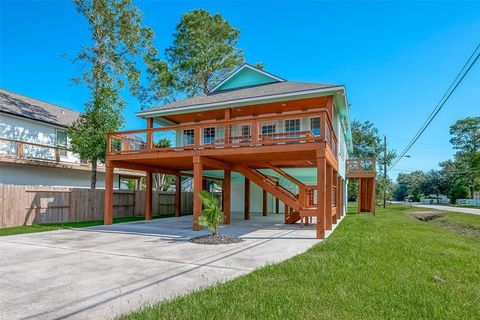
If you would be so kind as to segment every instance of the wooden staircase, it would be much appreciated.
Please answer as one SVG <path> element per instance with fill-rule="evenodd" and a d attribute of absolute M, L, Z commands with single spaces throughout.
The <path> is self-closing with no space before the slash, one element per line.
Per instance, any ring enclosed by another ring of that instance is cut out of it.
<path fill-rule="evenodd" d="M 232 169 L 235 171 L 240 173 L 263 189 L 287 205 L 288 209 L 285 215 L 285 224 L 294 224 L 304 217 L 316 215 L 316 210 L 313 208 L 305 206 L 303 197 L 304 198 L 306 186 L 280 169 L 272 166 L 269 168 L 298 186 L 299 192 L 296 194 L 279 184 L 272 176 L 263 173 L 255 169 L 240 165 L 235 165 Z"/>

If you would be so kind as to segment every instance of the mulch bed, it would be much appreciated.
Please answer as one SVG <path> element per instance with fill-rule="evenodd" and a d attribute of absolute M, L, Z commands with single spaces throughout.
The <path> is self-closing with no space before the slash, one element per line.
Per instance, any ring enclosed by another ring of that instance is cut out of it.
<path fill-rule="evenodd" d="M 214 245 L 229 244 L 238 243 L 244 241 L 243 239 L 237 237 L 233 237 L 224 235 L 215 235 L 217 236 L 209 235 L 204 235 L 206 236 L 202 236 L 189 239 L 190 242 L 197 244 L 210 245 Z"/>

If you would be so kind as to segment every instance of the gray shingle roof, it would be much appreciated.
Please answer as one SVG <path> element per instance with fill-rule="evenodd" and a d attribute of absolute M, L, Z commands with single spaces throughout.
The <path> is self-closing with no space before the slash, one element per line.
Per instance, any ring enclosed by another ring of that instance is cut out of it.
<path fill-rule="evenodd" d="M 237 89 L 215 92 L 205 95 L 200 95 L 183 100 L 176 101 L 165 105 L 156 107 L 137 113 L 139 115 L 145 112 L 150 112 L 156 110 L 163 110 L 194 106 L 199 106 L 207 104 L 216 103 L 229 102 L 242 99 L 255 98 L 260 98 L 263 96 L 267 96 L 283 94 L 335 87 L 340 85 L 311 83 L 286 81 L 282 81 L 273 83 Z"/>
<path fill-rule="evenodd" d="M 27 97 L 4 89 L 0 89 L 0 112 L 11 114 L 39 121 L 45 122 L 64 127 L 68 127 L 79 118 L 80 113 L 38 100 Z"/>

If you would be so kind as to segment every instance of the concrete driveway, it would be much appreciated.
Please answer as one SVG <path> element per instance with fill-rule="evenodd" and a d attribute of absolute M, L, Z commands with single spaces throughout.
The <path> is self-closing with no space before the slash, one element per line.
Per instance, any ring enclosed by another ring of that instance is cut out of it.
<path fill-rule="evenodd" d="M 270 214 L 267 218 L 254 214 L 249 222 L 239 219 L 244 214 L 232 214 L 232 225 L 222 227 L 221 233 L 242 236 L 245 241 L 237 244 L 210 246 L 195 245 L 187 241 L 190 237 L 208 233 L 191 231 L 191 216 L 118 224 L 113 225 L 6 237 L 0 238 L 0 319 L 55 319 L 62 318 L 91 319 L 110 319 L 137 309 L 144 305 L 180 295 L 243 275 L 259 267 L 284 260 L 303 252 L 318 242 L 315 238 L 315 224 L 302 229 L 298 225 L 286 225 L 282 223 L 283 215 Z"/>

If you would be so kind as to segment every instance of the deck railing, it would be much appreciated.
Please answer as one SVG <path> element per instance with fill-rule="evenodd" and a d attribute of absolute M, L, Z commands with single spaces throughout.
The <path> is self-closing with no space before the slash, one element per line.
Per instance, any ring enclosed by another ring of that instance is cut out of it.
<path fill-rule="evenodd" d="M 308 143 L 322 141 L 326 141 L 336 156 L 337 152 L 337 139 L 331 121 L 324 109 L 314 111 L 293 113 L 271 116 L 259 116 L 241 119 L 208 121 L 154 128 L 107 133 L 107 149 L 109 155 L 150 152 L 165 152 L 187 150 L 251 147 L 298 143 Z M 304 122 L 313 117 L 320 118 L 320 131 L 317 136 L 309 129 L 304 131 Z M 289 127 L 284 126 L 286 120 L 294 120 Z"/>
<path fill-rule="evenodd" d="M 54 146 L 6 138 L 0 137 L 0 157 L 5 157 L 23 160 L 30 160 L 54 162 L 58 163 L 62 162 L 69 163 L 83 163 L 78 157 L 74 155 L 66 148 L 59 146 Z"/>
<path fill-rule="evenodd" d="M 346 167 L 347 175 L 350 174 L 375 174 L 376 172 L 376 159 L 374 158 L 360 158 L 356 159 L 347 159 L 346 163 Z"/>

